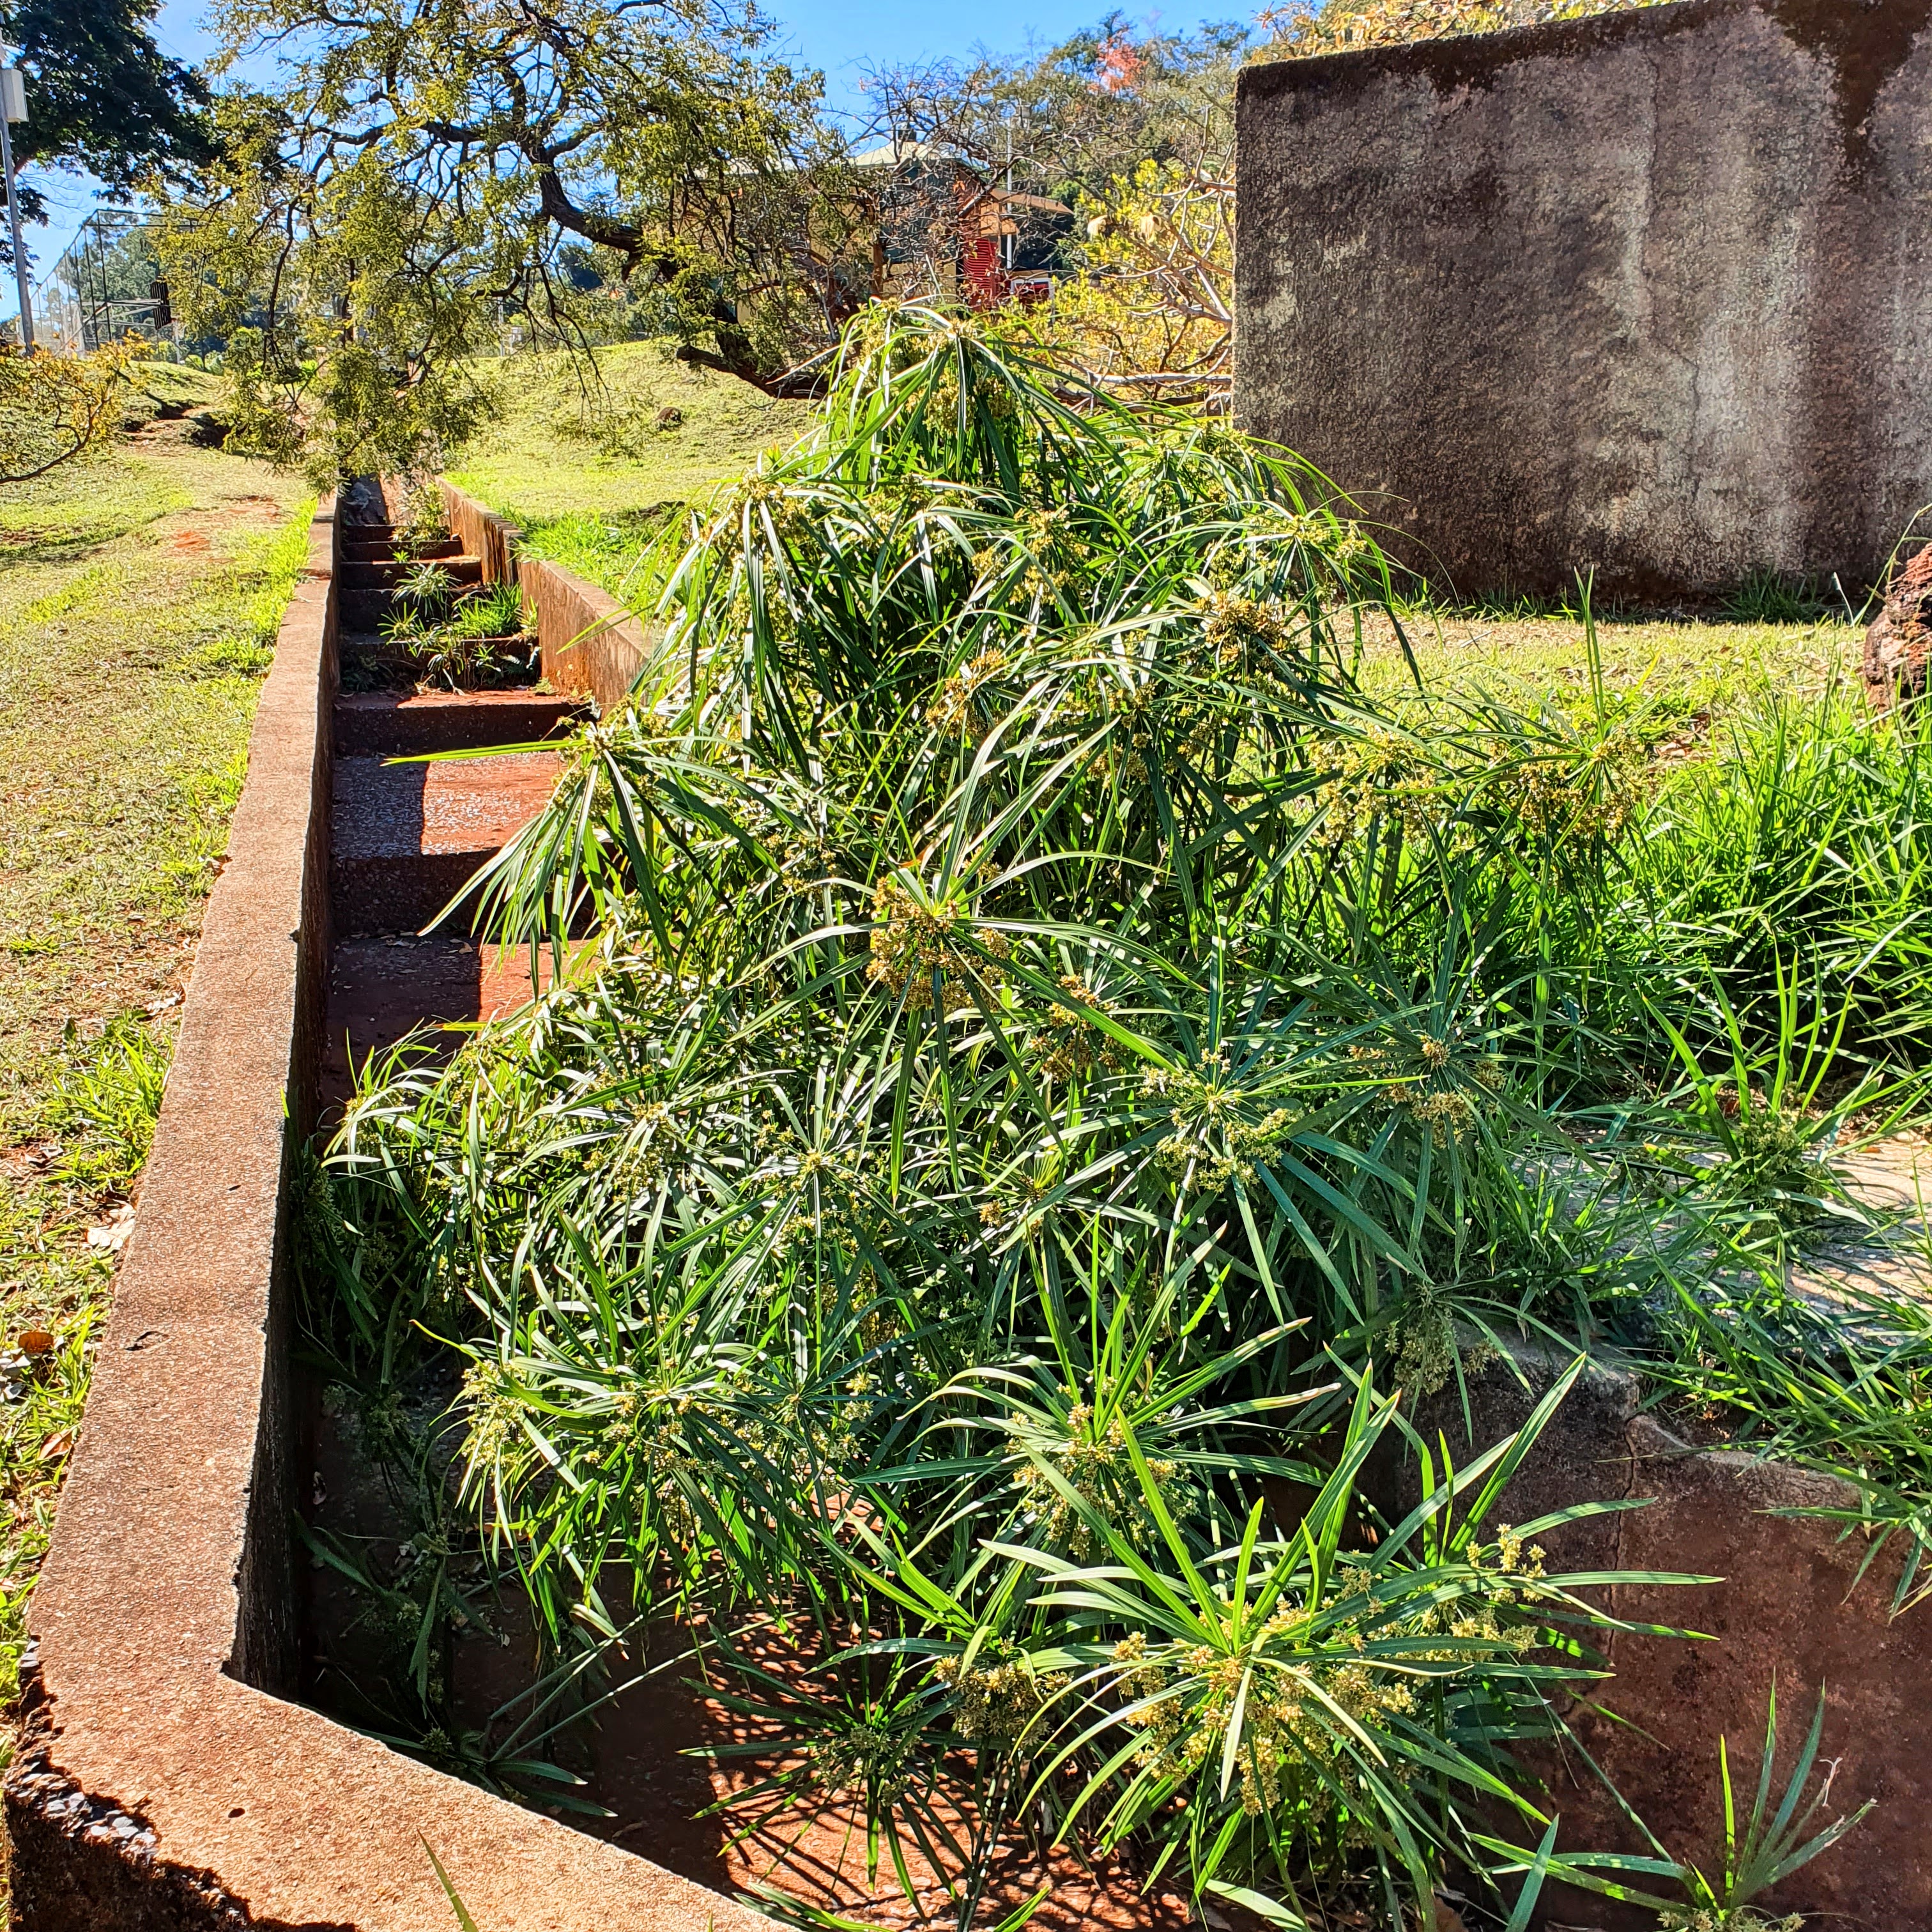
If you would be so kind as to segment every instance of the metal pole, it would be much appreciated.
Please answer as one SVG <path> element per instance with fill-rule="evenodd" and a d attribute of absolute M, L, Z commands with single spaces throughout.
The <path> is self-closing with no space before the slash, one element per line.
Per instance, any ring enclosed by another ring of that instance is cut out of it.
<path fill-rule="evenodd" d="M 0 160 L 4 165 L 7 204 L 20 307 L 19 326 L 23 352 L 32 356 L 34 347 L 32 312 L 28 265 L 20 219 L 10 126 L 16 98 L 22 110 L 19 117 L 24 121 L 24 82 L 16 68 L 7 68 L 0 82 Z"/>
<path fill-rule="evenodd" d="M 90 217 L 87 230 L 89 237 L 88 259 L 93 280 L 90 286 L 89 302 L 92 314 L 93 348 L 98 349 L 104 344 L 103 326 L 111 326 L 110 288 L 106 272 L 106 249 L 100 216 Z"/>
<path fill-rule="evenodd" d="M 82 243 L 81 287 L 82 291 L 84 343 L 89 352 L 102 346 L 104 324 L 112 321 L 106 306 L 108 298 L 103 246 L 100 241 L 101 218 L 98 212 L 89 217 L 80 230 Z"/>
<path fill-rule="evenodd" d="M 1016 112 L 1016 104 L 1010 100 L 1005 104 L 1006 156 L 1004 184 L 1007 200 L 1000 204 L 999 242 L 1002 268 L 1010 275 L 1014 260 L 1016 237 L 1008 235 L 1006 225 L 1012 218 L 1010 200 L 1013 188 L 1014 117 Z"/>

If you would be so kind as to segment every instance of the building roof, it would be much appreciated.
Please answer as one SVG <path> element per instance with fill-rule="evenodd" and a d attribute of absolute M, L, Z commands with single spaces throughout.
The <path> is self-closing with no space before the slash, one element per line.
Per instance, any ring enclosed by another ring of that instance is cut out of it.
<path fill-rule="evenodd" d="M 862 167 L 896 167 L 907 160 L 927 158 L 935 152 L 931 143 L 913 141 L 902 142 L 893 140 L 850 156 L 850 165 Z"/>

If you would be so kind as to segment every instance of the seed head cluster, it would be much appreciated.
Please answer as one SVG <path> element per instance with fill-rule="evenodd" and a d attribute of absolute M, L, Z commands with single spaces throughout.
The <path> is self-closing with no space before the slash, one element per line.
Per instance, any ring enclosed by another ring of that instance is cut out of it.
<path fill-rule="evenodd" d="M 936 1678 L 956 1694 L 956 1722 L 961 1734 L 980 1750 L 1004 1753 L 1037 1731 L 1039 1715 L 1066 1691 L 1070 1681 L 1064 1673 L 1036 1672 L 1024 1652 L 1016 1646 L 997 1642 L 984 1645 L 968 1667 L 961 1657 L 942 1658 L 934 1666 Z"/>
<path fill-rule="evenodd" d="M 908 1012 L 922 1011 L 932 1005 L 934 974 L 955 975 L 986 983 L 990 980 L 982 952 L 1000 958 L 1010 950 L 1002 934 L 991 932 L 974 935 L 970 917 L 956 901 L 931 905 L 916 896 L 896 876 L 888 876 L 874 887 L 872 906 L 873 925 L 868 977 L 893 995 L 904 998 Z"/>
<path fill-rule="evenodd" d="M 1351 1724 L 1371 1734 L 1414 1712 L 1424 1686 L 1478 1674 L 1486 1664 L 1514 1658 L 1538 1640 L 1534 1625 L 1514 1615 L 1524 1586 L 1542 1578 L 1544 1555 L 1505 1527 L 1495 1546 L 1467 1552 L 1477 1586 L 1468 1598 L 1402 1615 L 1371 1600 L 1367 1573 L 1344 1569 L 1318 1622 L 1304 1605 L 1284 1605 L 1244 1646 L 1227 1649 L 1131 1634 L 1111 1652 L 1129 1722 L 1142 1732 L 1138 1760 L 1156 1775 L 1184 1781 L 1220 1763 L 1238 1708 L 1238 1762 L 1243 1810 L 1254 1816 L 1291 1804 L 1312 1817 L 1335 1819 L 1360 1786 L 1360 1771 L 1348 1749 Z"/>
<path fill-rule="evenodd" d="M 1160 1528 L 1134 1466 L 1126 1428 L 1118 1411 L 1101 1426 L 1090 1404 L 1074 1404 L 1066 1417 L 1064 1438 L 1049 1448 L 1040 1462 L 1025 1462 L 1018 1472 L 1022 1491 L 1043 1527 L 1046 1540 L 1084 1562 L 1100 1552 L 1106 1540 L 1094 1523 L 1048 1474 L 1048 1464 L 1099 1520 L 1136 1543 L 1156 1538 Z M 1169 1458 L 1145 1458 L 1154 1486 L 1163 1490 L 1176 1483 L 1179 1466 Z"/>

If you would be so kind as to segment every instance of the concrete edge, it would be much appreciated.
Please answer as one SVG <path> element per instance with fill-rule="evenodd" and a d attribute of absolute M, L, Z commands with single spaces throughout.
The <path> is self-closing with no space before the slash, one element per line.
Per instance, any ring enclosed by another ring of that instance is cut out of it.
<path fill-rule="evenodd" d="M 521 529 L 445 479 L 440 484 L 451 531 L 463 541 L 466 551 L 482 558 L 485 582 L 516 581 L 541 648 L 543 675 L 556 692 L 590 697 L 605 714 L 622 705 L 650 652 L 652 640 L 646 624 L 609 593 L 565 568 L 544 560 L 518 556 Z"/>
<path fill-rule="evenodd" d="M 308 1121 L 328 958 L 328 834 L 336 621 L 334 504 L 325 500 L 311 526 L 308 562 L 284 620 L 250 740 L 248 776 L 206 916 L 165 1098 L 48 1558 L 31 1608 L 26 1733 L 4 1787 L 13 1846 L 11 1923 L 22 1932 L 155 1932 L 250 1927 L 344 1932 L 449 1932 L 454 1919 L 422 1847 L 434 1845 L 485 1932 L 592 1932 L 608 1927 L 742 1932 L 761 1922 L 728 1899 L 404 1757 L 284 1697 L 296 1682 L 298 1642 L 290 1539 L 293 1438 L 288 1385 L 292 1158 Z"/>
<path fill-rule="evenodd" d="M 1892 1596 L 1908 1553 L 1902 1537 L 1879 1550 L 1820 1510 L 1858 1514 L 1858 1491 L 1838 1478 L 1731 1448 L 1698 1446 L 1643 1406 L 1635 1369 L 1608 1352 L 1594 1358 L 1498 1500 L 1494 1520 L 1524 1524 L 1573 1502 L 1593 1499 L 1642 1506 L 1543 1532 L 1552 1572 L 1691 1573 L 1717 1580 L 1701 1586 L 1627 1582 L 1602 1593 L 1610 1611 L 1634 1627 L 1594 1639 L 1612 1675 L 1570 1718 L 1586 1748 L 1672 1850 L 1705 1862 L 1722 1850 L 1724 1813 L 1716 1751 L 1723 1736 L 1749 1785 L 1775 1683 L 1786 1771 L 1822 1688 L 1826 1700 L 1822 1756 L 1836 1764 L 1832 1816 L 1874 1799 L 1874 1818 L 1756 1903 L 1767 1912 L 1829 1914 L 1886 1932 L 1932 1923 L 1932 1852 L 1923 1828 L 1932 1791 L 1932 1714 L 1922 1690 L 1932 1664 L 1932 1607 L 1892 1614 Z M 1566 1351 L 1528 1342 L 1468 1381 L 1468 1419 L 1454 1383 L 1420 1404 L 1413 1420 L 1431 1444 L 1440 1431 L 1458 1461 L 1519 1428 L 1570 1359 Z M 1534 1748 L 1528 1759 L 1550 1782 L 1548 1808 L 1564 1815 L 1558 1849 L 1646 1850 L 1580 1758 Z M 1537 1922 L 1642 1932 L 1654 1916 L 1556 1888 Z M 1394 1457 L 1376 1474 L 1386 1502 L 1405 1512 L 1420 1497 L 1413 1463 Z M 1646 1635 L 1654 1627 L 1688 1628 L 1707 1640 Z"/>
<path fill-rule="evenodd" d="M 1485 86 L 1498 71 L 1523 60 L 1547 56 L 1564 57 L 1631 40 L 1653 40 L 1691 28 L 1711 18 L 1756 10 L 1760 0 L 1662 0 L 1662 3 L 1620 7 L 1599 14 L 1484 32 L 1448 35 L 1420 40 L 1364 46 L 1316 55 L 1255 60 L 1240 68 L 1237 76 L 1237 107 L 1304 91 L 1346 94 L 1391 77 L 1424 76 L 1442 89 Z"/>

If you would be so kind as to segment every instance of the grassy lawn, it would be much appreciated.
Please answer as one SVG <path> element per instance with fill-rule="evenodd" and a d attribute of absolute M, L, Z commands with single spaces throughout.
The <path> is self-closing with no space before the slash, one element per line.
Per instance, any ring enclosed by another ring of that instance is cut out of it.
<path fill-rule="evenodd" d="M 458 485 L 524 526 L 530 552 L 551 558 L 623 596 L 638 552 L 668 514 L 744 469 L 765 448 L 790 443 L 811 424 L 809 403 L 772 400 L 739 380 L 680 364 L 656 343 L 616 344 L 597 353 L 597 383 L 586 385 L 561 356 L 528 356 L 501 365 L 504 412 L 458 458 L 448 474 Z"/>
<path fill-rule="evenodd" d="M 256 464 L 194 448 L 173 424 L 157 424 L 100 459 L 0 490 L 0 1700 L 14 1701 L 28 1595 L 51 1527 L 59 1480 L 80 1418 L 96 1327 L 107 1304 L 208 890 L 242 784 L 256 692 L 306 544 L 301 484 Z"/>
<path fill-rule="evenodd" d="M 1628 693 L 1640 688 L 1665 712 L 1691 729 L 1725 718 L 1769 693 L 1813 695 L 1834 681 L 1856 677 L 1864 632 L 1850 622 L 1823 620 L 1782 623 L 1615 617 L 1598 620 L 1598 640 L 1604 677 L 1612 688 Z M 1589 678 L 1584 626 L 1576 617 L 1498 618 L 1419 612 L 1405 614 L 1402 627 L 1423 680 L 1432 688 L 1466 692 L 1486 688 L 1516 698 L 1582 696 Z M 1362 674 L 1371 690 L 1390 692 L 1410 682 L 1411 672 L 1392 623 L 1378 614 L 1366 625 Z"/>

